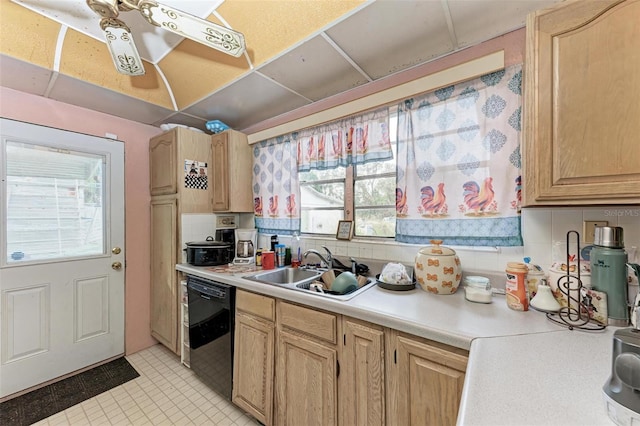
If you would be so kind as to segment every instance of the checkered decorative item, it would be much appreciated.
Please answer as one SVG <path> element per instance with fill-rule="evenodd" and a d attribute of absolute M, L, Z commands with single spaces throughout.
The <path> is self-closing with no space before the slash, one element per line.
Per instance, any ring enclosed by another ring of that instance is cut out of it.
<path fill-rule="evenodd" d="M 206 175 L 202 176 L 203 175 L 185 175 L 185 188 L 196 189 L 206 190 L 208 187 L 208 180 Z"/>

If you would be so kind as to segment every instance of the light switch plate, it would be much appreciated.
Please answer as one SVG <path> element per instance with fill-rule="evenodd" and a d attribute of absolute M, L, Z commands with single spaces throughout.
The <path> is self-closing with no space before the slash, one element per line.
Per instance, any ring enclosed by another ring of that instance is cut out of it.
<path fill-rule="evenodd" d="M 597 226 L 608 226 L 608 221 L 583 221 L 583 233 L 582 238 L 584 243 L 589 244 L 594 244 L 595 228 Z"/>

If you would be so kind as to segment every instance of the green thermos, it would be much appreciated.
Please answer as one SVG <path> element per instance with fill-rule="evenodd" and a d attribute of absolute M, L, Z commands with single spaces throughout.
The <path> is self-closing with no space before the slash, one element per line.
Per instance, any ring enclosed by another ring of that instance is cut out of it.
<path fill-rule="evenodd" d="M 594 246 L 590 253 L 591 271 L 591 286 L 596 290 L 605 292 L 607 296 L 608 324 L 612 326 L 628 326 L 630 318 L 628 295 L 628 285 L 627 254 L 624 249 L 623 234 L 623 227 L 595 227 Z"/>

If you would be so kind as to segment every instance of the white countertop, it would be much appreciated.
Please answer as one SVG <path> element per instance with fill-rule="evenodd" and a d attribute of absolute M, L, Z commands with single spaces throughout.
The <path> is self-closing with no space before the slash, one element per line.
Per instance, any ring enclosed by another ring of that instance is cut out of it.
<path fill-rule="evenodd" d="M 601 332 L 588 332 L 566 329 L 546 319 L 545 315 L 537 311 L 517 312 L 508 308 L 503 296 L 495 296 L 492 304 L 479 304 L 466 301 L 461 287 L 455 295 L 432 295 L 418 287 L 414 290 L 401 292 L 386 290 L 374 285 L 349 301 L 338 301 L 307 293 L 242 279 L 247 273 L 233 275 L 213 273 L 206 268 L 182 264 L 176 266 L 179 271 L 229 284 L 244 289 L 350 316 L 471 351 L 457 424 L 466 425 L 612 425 L 604 409 L 601 390 L 610 373 L 613 327 Z"/>

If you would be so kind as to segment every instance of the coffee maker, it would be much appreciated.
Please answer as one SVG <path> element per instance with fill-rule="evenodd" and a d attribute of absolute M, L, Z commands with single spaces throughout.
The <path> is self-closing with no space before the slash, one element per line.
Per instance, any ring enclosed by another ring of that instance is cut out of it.
<path fill-rule="evenodd" d="M 610 377 L 605 383 L 602 389 L 606 412 L 610 418 L 618 425 L 628 425 L 640 423 L 640 399 L 638 395 L 640 388 L 638 381 L 640 374 L 640 330 L 633 328 L 615 330 L 613 341 L 613 351 L 611 373 Z"/>
<path fill-rule="evenodd" d="M 244 228 L 246 229 L 236 229 L 235 232 L 235 256 L 233 262 L 234 264 L 249 265 L 255 263 L 255 250 L 257 233 L 256 229 Z"/>
<path fill-rule="evenodd" d="M 234 259 L 236 250 L 235 247 L 235 229 L 217 229 L 215 233 L 215 240 L 218 241 L 229 243 L 229 247 L 227 250 L 228 254 L 227 259 Z"/>

